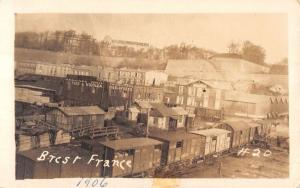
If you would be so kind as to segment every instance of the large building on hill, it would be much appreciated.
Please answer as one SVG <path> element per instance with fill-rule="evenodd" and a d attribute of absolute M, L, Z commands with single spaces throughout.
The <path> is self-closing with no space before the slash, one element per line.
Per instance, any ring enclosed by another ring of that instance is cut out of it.
<path fill-rule="evenodd" d="M 105 36 L 103 40 L 108 46 L 108 47 L 112 49 L 115 48 L 124 47 L 133 48 L 135 50 L 142 50 L 140 49 L 146 50 L 150 47 L 149 43 L 139 42 L 133 41 L 121 40 L 113 39 L 109 36 Z"/>

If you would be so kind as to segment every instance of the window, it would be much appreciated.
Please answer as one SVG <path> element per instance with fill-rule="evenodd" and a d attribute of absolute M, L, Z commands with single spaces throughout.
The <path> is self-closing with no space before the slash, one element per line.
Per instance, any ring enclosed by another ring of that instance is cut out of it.
<path fill-rule="evenodd" d="M 94 95 L 95 93 L 95 87 L 92 87 L 91 90 Z"/>
<path fill-rule="evenodd" d="M 183 116 L 181 114 L 178 118 L 178 122 L 181 123 L 183 122 Z"/>
<path fill-rule="evenodd" d="M 183 141 L 180 141 L 176 142 L 176 148 L 181 148 L 183 144 Z"/>
<path fill-rule="evenodd" d="M 213 136 L 212 139 L 212 141 L 216 141 L 217 140 L 217 136 Z"/>
<path fill-rule="evenodd" d="M 153 122 L 154 124 L 158 124 L 158 118 L 156 117 L 154 117 Z"/>
<path fill-rule="evenodd" d="M 183 94 L 183 92 L 184 86 L 179 86 L 179 94 Z"/>

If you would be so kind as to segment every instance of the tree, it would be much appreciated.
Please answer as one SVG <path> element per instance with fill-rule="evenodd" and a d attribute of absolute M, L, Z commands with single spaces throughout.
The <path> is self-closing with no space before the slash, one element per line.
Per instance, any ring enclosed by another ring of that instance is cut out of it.
<path fill-rule="evenodd" d="M 239 52 L 239 44 L 232 41 L 228 46 L 228 52 L 234 54 L 238 54 Z"/>
<path fill-rule="evenodd" d="M 243 44 L 242 51 L 242 55 L 244 59 L 251 61 L 258 64 L 264 64 L 265 58 L 265 49 L 260 46 L 256 45 L 249 41 L 245 41 Z"/>

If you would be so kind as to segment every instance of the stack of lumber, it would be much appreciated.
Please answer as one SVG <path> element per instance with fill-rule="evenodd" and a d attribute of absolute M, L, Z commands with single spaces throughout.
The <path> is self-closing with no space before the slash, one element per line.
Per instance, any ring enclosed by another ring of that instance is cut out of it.
<path fill-rule="evenodd" d="M 23 151 L 32 149 L 37 147 L 37 138 L 36 136 L 24 135 L 20 134 L 19 136 L 18 134 L 17 141 L 17 151 Z"/>
<path fill-rule="evenodd" d="M 39 140 L 38 138 L 39 142 L 39 147 L 49 147 L 50 145 L 50 141 L 48 132 L 45 132 L 41 134 L 38 136 Z"/>
<path fill-rule="evenodd" d="M 70 143 L 71 137 L 69 133 L 70 132 L 64 132 L 63 130 L 59 130 L 61 131 L 58 131 L 56 137 L 55 142 L 56 146 L 58 144 Z"/>

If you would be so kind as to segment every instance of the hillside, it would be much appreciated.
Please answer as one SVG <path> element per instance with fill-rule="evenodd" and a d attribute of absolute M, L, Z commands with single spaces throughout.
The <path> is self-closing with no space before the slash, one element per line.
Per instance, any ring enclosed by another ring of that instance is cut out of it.
<path fill-rule="evenodd" d="M 128 58 L 118 57 L 108 57 L 88 55 L 78 55 L 69 53 L 53 52 L 49 51 L 39 50 L 20 48 L 15 48 L 15 61 L 21 62 L 23 61 L 44 62 L 58 64 L 69 64 L 84 65 L 105 66 L 123 68 L 121 67 L 135 68 L 152 69 L 156 69 L 160 70 L 165 68 L 166 64 L 165 62 L 145 59 Z"/>

